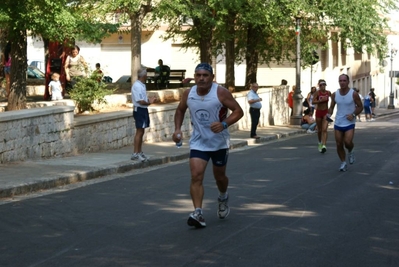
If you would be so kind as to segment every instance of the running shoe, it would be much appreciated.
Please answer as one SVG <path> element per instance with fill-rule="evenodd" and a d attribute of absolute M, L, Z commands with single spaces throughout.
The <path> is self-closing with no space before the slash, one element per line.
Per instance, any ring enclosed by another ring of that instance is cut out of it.
<path fill-rule="evenodd" d="M 323 145 L 322 144 L 321 153 L 325 153 L 326 151 L 326 147 L 327 146 Z"/>
<path fill-rule="evenodd" d="M 144 162 L 148 161 L 148 157 L 142 152 L 140 152 L 139 154 L 138 152 L 138 157 L 140 161 Z"/>
<path fill-rule="evenodd" d="M 191 213 L 187 221 L 187 224 L 190 226 L 194 226 L 196 228 L 202 228 L 206 227 L 205 219 L 204 218 L 202 214 L 203 213 L 199 213 L 195 211 Z"/>
<path fill-rule="evenodd" d="M 305 132 L 311 134 L 315 133 L 316 132 L 310 129 L 309 129 Z"/>
<path fill-rule="evenodd" d="M 142 152 L 138 153 L 133 153 L 131 156 L 131 160 L 141 160 L 139 161 L 144 162 L 148 161 L 148 157 Z"/>
<path fill-rule="evenodd" d="M 342 162 L 340 166 L 340 167 L 339 171 L 344 172 L 348 171 L 347 170 L 347 163 L 346 162 Z"/>
<path fill-rule="evenodd" d="M 318 145 L 318 150 L 321 154 L 322 150 L 322 146 L 323 146 L 320 142 Z"/>
<path fill-rule="evenodd" d="M 226 197 L 226 198 L 222 200 L 219 196 L 218 199 L 218 209 L 217 214 L 220 219 L 224 219 L 225 218 L 229 215 L 230 211 L 230 209 L 228 205 L 228 200 L 229 198 L 228 193 Z"/>
<path fill-rule="evenodd" d="M 355 157 L 353 149 L 352 151 L 348 153 L 349 163 L 352 164 L 355 162 Z"/>

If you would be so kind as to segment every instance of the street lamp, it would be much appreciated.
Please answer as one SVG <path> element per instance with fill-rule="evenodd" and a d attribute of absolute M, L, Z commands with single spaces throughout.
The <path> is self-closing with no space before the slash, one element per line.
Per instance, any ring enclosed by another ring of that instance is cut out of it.
<path fill-rule="evenodd" d="M 395 109 L 394 100 L 393 83 L 393 75 L 394 77 L 393 68 L 393 59 L 396 55 L 397 53 L 397 49 L 392 47 L 390 52 L 391 68 L 390 75 L 391 81 L 391 85 L 389 98 L 389 102 L 388 109 Z"/>
<path fill-rule="evenodd" d="M 300 42 L 300 35 L 301 17 L 297 16 L 299 17 L 296 17 L 296 36 L 297 34 L 296 42 L 297 46 L 296 47 L 296 88 L 293 97 L 293 114 L 290 118 L 290 124 L 293 125 L 300 125 L 302 116 L 302 98 L 300 86 L 301 82 L 301 68 L 300 61 L 301 63 Z"/>

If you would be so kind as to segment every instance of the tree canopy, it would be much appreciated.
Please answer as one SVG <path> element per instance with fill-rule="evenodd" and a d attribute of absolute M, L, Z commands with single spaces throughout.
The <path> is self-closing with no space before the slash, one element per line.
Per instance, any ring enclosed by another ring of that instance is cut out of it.
<path fill-rule="evenodd" d="M 228 53 L 233 60 L 226 57 L 226 64 L 232 61 L 237 64 L 245 60 L 247 65 L 247 83 L 256 81 L 256 70 L 258 64 L 280 63 L 287 60 L 292 61 L 295 56 L 295 21 L 297 17 L 301 17 L 301 57 L 303 66 L 309 65 L 313 60 L 313 50 L 320 48 L 326 48 L 328 39 L 335 38 L 341 40 L 345 47 L 353 47 L 355 51 L 361 53 L 365 51 L 373 53 L 378 57 L 383 57 L 387 48 L 385 33 L 388 27 L 384 16 L 397 7 L 396 0 L 360 0 L 356 1 L 334 0 L 189 0 L 177 0 L 173 1 L 161 0 L 153 15 L 153 19 L 158 23 L 160 19 L 170 25 L 165 38 L 182 38 L 186 47 L 200 44 L 201 40 L 206 39 L 211 35 L 212 49 L 204 49 L 200 46 L 201 59 L 227 54 L 230 40 L 234 40 L 234 53 Z M 193 27 L 187 27 L 186 21 L 193 21 Z M 227 78 L 235 76 L 226 74 L 226 83 L 231 83 Z M 205 53 L 211 53 L 211 55 L 201 55 Z M 338 34 L 330 34 L 334 31 Z"/>
<path fill-rule="evenodd" d="M 26 49 L 27 35 L 38 36 L 44 39 L 55 41 L 64 41 L 85 40 L 89 42 L 99 42 L 108 34 L 117 30 L 119 25 L 115 24 L 106 23 L 105 17 L 101 17 L 100 6 L 94 4 L 89 1 L 47 0 L 4 0 L 0 6 L 0 28 L 7 39 L 11 44 L 11 54 L 12 58 L 11 75 L 11 92 L 8 103 L 8 110 L 25 109 L 26 95 L 26 70 L 27 60 Z"/>

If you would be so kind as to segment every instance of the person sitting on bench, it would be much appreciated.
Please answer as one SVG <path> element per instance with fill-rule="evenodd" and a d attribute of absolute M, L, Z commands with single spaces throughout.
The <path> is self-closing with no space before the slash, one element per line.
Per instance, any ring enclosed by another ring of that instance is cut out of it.
<path fill-rule="evenodd" d="M 154 81 L 156 85 L 157 89 L 166 88 L 167 88 L 169 82 L 170 70 L 169 66 L 165 65 L 163 65 L 163 60 L 161 59 L 158 60 L 158 65 L 160 65 L 155 68 L 155 74 Z"/>

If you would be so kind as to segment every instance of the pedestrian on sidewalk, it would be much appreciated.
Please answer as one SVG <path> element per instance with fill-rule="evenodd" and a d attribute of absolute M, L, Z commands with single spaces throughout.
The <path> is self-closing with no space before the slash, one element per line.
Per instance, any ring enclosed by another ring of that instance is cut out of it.
<path fill-rule="evenodd" d="M 230 142 L 229 126 L 237 122 L 243 115 L 243 111 L 238 103 L 227 89 L 213 82 L 214 78 L 212 66 L 207 63 L 201 63 L 196 66 L 194 77 L 196 85 L 185 91 L 175 113 L 175 131 L 173 135 L 173 141 L 178 143 L 182 137 L 182 133 L 181 128 L 186 110 L 189 109 L 193 131 L 190 141 L 190 157 L 189 161 L 191 174 L 190 192 L 193 204 L 195 210 L 189 216 L 187 224 L 198 228 L 202 228 L 206 226 L 205 220 L 202 212 L 204 191 L 203 183 L 204 175 L 209 159 L 211 159 L 213 164 L 213 174 L 219 191 L 217 215 L 220 219 L 224 219 L 229 215 L 230 209 L 228 205 L 229 196 L 227 191 L 229 182 L 226 172 L 226 167 Z M 231 115 L 227 116 L 229 108 L 231 111 Z"/>
<path fill-rule="evenodd" d="M 261 102 L 262 100 L 257 93 L 259 87 L 257 83 L 251 83 L 251 88 L 247 95 L 247 99 L 250 106 L 249 112 L 251 117 L 251 128 L 250 137 L 255 139 L 259 139 L 261 137 L 258 137 L 256 133 L 257 127 L 259 123 L 260 113 L 260 111 L 262 107 L 262 103 Z"/>
<path fill-rule="evenodd" d="M 131 89 L 131 93 L 133 105 L 133 117 L 135 121 L 136 131 L 134 139 L 134 152 L 131 156 L 131 160 L 139 160 L 143 162 L 147 161 L 148 157 L 143 153 L 142 149 L 142 145 L 145 128 L 148 128 L 150 125 L 150 120 L 148 110 L 148 106 L 152 104 L 156 101 L 155 97 L 147 97 L 146 87 L 145 83 L 147 79 L 147 73 L 146 69 L 142 69 L 138 71 L 138 79 L 134 83 Z"/>
<path fill-rule="evenodd" d="M 364 99 L 364 108 L 365 118 L 367 122 L 374 121 L 376 120 L 373 118 L 372 117 L 372 105 L 373 101 L 371 91 Z"/>
<path fill-rule="evenodd" d="M 354 90 L 349 88 L 349 76 L 345 74 L 341 74 L 339 77 L 339 81 L 340 89 L 333 93 L 331 99 L 332 99 L 329 110 L 329 114 L 333 114 L 335 105 L 337 105 L 337 112 L 335 118 L 335 122 L 334 126 L 337 151 L 341 164 L 339 170 L 343 172 L 347 170 L 346 156 L 345 147 L 348 151 L 349 164 L 355 163 L 354 146 L 353 140 L 355 131 L 356 117 L 363 109 L 363 105 L 358 93 Z"/>
<path fill-rule="evenodd" d="M 371 108 L 372 114 L 371 112 L 372 117 L 376 117 L 375 111 L 376 103 L 376 97 L 375 90 L 376 89 L 372 88 L 371 87 L 369 95 L 371 94 L 372 101 L 371 102 Z"/>
<path fill-rule="evenodd" d="M 5 86 L 6 92 L 6 98 L 8 98 L 10 93 L 11 84 L 10 80 L 11 70 L 11 43 L 9 42 L 8 41 L 5 47 L 4 52 L 1 56 L 1 61 L 4 68 L 4 75 L 6 82 Z"/>
<path fill-rule="evenodd" d="M 314 106 L 313 101 L 314 95 L 317 90 L 315 86 L 313 86 L 312 85 L 311 90 L 308 94 L 305 100 L 307 104 L 307 107 L 310 108 L 310 111 L 313 115 L 315 108 L 315 104 Z"/>
<path fill-rule="evenodd" d="M 316 108 L 316 121 L 318 132 L 317 130 L 318 140 L 318 149 L 320 153 L 326 153 L 326 145 L 328 136 L 328 132 L 327 132 L 329 120 L 332 120 L 328 117 L 327 119 L 328 109 L 328 103 L 331 96 L 331 92 L 326 89 L 326 84 L 325 80 L 320 79 L 318 84 L 319 88 L 314 94 L 312 103 L 317 105 Z"/>
<path fill-rule="evenodd" d="M 286 102 L 288 105 L 290 109 L 290 116 L 293 116 L 293 96 L 295 92 L 296 88 L 295 84 L 293 87 L 292 85 L 292 89 L 287 96 L 286 101 Z"/>
<path fill-rule="evenodd" d="M 353 88 L 358 94 L 362 102 L 363 102 L 364 98 L 363 97 L 360 93 L 360 90 L 357 88 Z M 356 121 L 358 122 L 362 122 L 361 118 L 361 114 L 360 113 L 357 117 Z"/>
<path fill-rule="evenodd" d="M 67 56 L 64 67 L 66 76 L 66 90 L 68 93 L 72 90 L 75 85 L 79 80 L 87 76 L 88 68 L 88 66 L 84 58 L 80 54 L 80 47 L 76 45 L 71 49 L 71 54 Z"/>
<path fill-rule="evenodd" d="M 316 132 L 316 124 L 315 120 L 312 115 L 313 115 L 311 108 L 309 108 L 304 111 L 304 114 L 301 121 L 301 128 L 307 130 L 306 132 L 311 134 Z"/>

